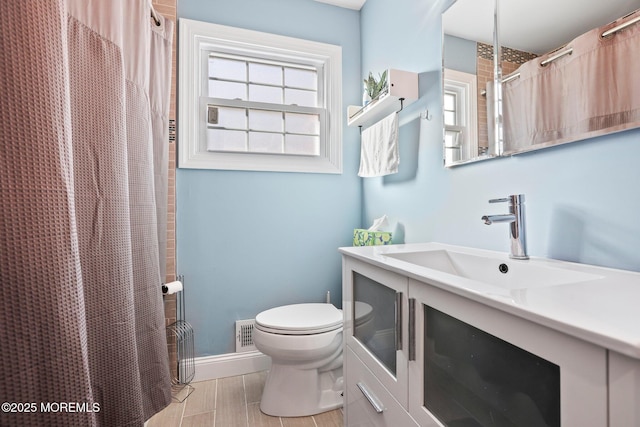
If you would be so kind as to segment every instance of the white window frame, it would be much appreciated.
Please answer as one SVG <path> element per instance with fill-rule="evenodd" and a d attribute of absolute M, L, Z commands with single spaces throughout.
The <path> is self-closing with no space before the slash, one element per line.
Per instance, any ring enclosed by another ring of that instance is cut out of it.
<path fill-rule="evenodd" d="M 460 154 L 462 159 L 467 159 L 478 156 L 471 153 L 478 153 L 477 100 L 477 80 L 475 75 L 450 69 L 444 69 L 444 92 L 452 92 L 456 94 L 456 126 L 445 125 L 445 131 L 450 131 L 458 134 L 463 139 L 459 142 L 461 151 Z"/>
<path fill-rule="evenodd" d="M 178 168 L 265 171 L 323 173 L 342 174 L 342 118 L 340 112 L 342 108 L 342 50 L 339 46 L 186 19 L 180 19 L 179 63 Z M 206 116 L 207 100 L 214 99 L 204 96 L 208 91 L 208 76 L 205 72 L 209 54 L 215 52 L 316 65 L 323 72 L 318 76 L 323 80 L 320 87 L 326 116 L 320 139 L 320 152 L 318 156 L 237 152 L 213 152 L 207 150 L 206 135 Z"/>

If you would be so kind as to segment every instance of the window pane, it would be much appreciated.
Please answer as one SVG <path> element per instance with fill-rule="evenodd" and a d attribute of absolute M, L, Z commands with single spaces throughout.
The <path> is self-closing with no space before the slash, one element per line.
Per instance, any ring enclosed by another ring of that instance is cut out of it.
<path fill-rule="evenodd" d="M 286 86 L 299 88 L 317 90 L 317 72 L 312 70 L 307 70 L 291 68 L 285 68 L 285 84 Z"/>
<path fill-rule="evenodd" d="M 445 154 L 444 152 L 445 160 L 448 163 L 455 162 L 461 160 L 462 152 L 461 145 L 461 132 L 457 131 L 447 130 L 445 132 L 445 142 L 444 146 Z"/>
<path fill-rule="evenodd" d="M 281 134 L 254 132 L 249 132 L 249 151 L 253 152 L 270 153 L 282 153 L 283 139 L 283 135 Z"/>
<path fill-rule="evenodd" d="M 456 94 L 446 93 L 444 95 L 444 109 L 450 111 L 455 111 L 456 98 Z"/>
<path fill-rule="evenodd" d="M 447 147 L 456 147 L 460 146 L 460 139 L 461 132 L 457 131 L 446 130 L 445 133 L 445 143 Z"/>
<path fill-rule="evenodd" d="M 320 120 L 319 115 L 288 113 L 287 113 L 285 115 L 285 126 L 286 132 L 307 134 L 314 135 L 319 135 L 320 131 Z"/>
<path fill-rule="evenodd" d="M 292 135 L 286 135 L 285 140 L 285 153 L 288 154 L 311 155 L 315 156 L 319 155 L 320 139 L 318 136 Z"/>
<path fill-rule="evenodd" d="M 249 101 L 264 102 L 282 104 L 282 89 L 278 87 L 272 87 L 259 85 L 249 84 Z"/>
<path fill-rule="evenodd" d="M 207 129 L 207 151 L 238 151 L 245 152 L 247 147 L 246 140 L 246 132 L 242 131 L 233 131 L 221 129 Z"/>
<path fill-rule="evenodd" d="M 317 93 L 313 91 L 290 89 L 286 88 L 285 91 L 285 105 L 293 105 L 313 107 L 317 107 Z"/>
<path fill-rule="evenodd" d="M 247 81 L 246 61 L 241 61 L 228 59 L 215 57 L 209 59 L 209 77 L 211 77 L 228 80 L 234 80 Z"/>
<path fill-rule="evenodd" d="M 235 99 L 246 100 L 246 93 L 247 87 L 245 83 L 228 82 L 224 81 L 210 80 L 209 83 L 209 97 L 214 97 L 228 99 Z"/>
<path fill-rule="evenodd" d="M 278 66 L 255 63 L 249 63 L 249 80 L 253 83 L 258 83 L 271 84 L 281 86 L 282 84 L 282 67 Z"/>
<path fill-rule="evenodd" d="M 451 111 L 445 111 L 444 114 L 444 124 L 446 125 L 455 126 L 456 124 L 456 116 L 455 112 Z"/>
<path fill-rule="evenodd" d="M 283 132 L 283 122 L 282 113 L 278 112 L 259 110 L 249 110 L 249 128 L 252 130 L 256 130 L 278 132 Z"/>
<path fill-rule="evenodd" d="M 247 129 L 247 115 L 245 109 L 237 108 L 222 107 L 218 107 L 218 124 L 213 126 L 220 127 L 236 129 Z"/>

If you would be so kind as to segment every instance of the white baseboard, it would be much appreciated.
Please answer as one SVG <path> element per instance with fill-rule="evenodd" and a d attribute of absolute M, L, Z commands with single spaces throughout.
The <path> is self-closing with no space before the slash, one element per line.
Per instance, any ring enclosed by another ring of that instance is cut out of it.
<path fill-rule="evenodd" d="M 195 382 L 246 374 L 270 369 L 271 358 L 258 351 L 249 351 L 251 352 L 233 353 L 212 356 L 208 356 L 195 358 L 194 362 L 195 368 L 195 374 L 193 380 Z"/>

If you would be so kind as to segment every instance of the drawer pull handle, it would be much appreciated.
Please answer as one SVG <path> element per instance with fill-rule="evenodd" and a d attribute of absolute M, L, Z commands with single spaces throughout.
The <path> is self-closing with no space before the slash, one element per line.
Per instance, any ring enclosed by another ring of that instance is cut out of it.
<path fill-rule="evenodd" d="M 377 413 L 382 413 L 385 409 L 382 403 L 378 399 L 368 388 L 364 383 L 358 381 L 357 386 L 365 397 L 366 397 L 369 402 Z"/>

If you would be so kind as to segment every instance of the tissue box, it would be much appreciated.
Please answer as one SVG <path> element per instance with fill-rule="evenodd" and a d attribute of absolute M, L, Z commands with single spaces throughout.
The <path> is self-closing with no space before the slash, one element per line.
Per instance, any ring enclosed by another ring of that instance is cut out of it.
<path fill-rule="evenodd" d="M 353 246 L 366 246 L 383 245 L 387 245 L 391 244 L 392 237 L 392 233 L 384 231 L 369 231 L 365 229 L 354 229 Z"/>

